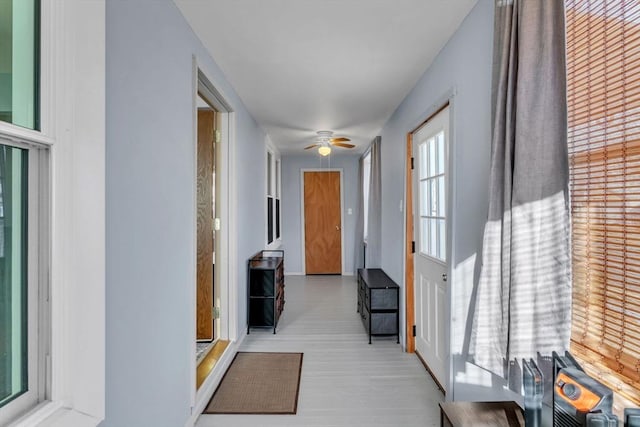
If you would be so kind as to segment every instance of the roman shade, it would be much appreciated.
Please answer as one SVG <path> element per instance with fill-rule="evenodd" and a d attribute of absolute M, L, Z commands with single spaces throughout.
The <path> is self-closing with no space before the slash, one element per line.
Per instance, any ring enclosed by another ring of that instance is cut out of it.
<path fill-rule="evenodd" d="M 571 349 L 590 373 L 619 393 L 639 404 L 640 364 L 640 3 L 636 0 L 566 0 L 568 103 L 568 143 L 570 162 L 570 186 L 571 196 L 573 281 Z"/>

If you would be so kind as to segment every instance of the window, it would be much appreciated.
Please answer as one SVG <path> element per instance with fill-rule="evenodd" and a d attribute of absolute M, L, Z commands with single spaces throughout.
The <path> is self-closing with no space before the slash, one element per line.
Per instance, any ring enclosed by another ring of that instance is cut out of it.
<path fill-rule="evenodd" d="M 29 137 L 8 136 L 18 126 L 35 130 L 39 130 L 39 2 L 35 0 L 0 0 L 0 119 L 2 123 L 0 127 L 0 425 L 5 425 L 44 400 L 48 379 L 45 375 L 45 361 L 50 337 L 47 305 L 48 281 L 45 275 L 49 244 L 47 231 L 48 215 L 46 184 L 48 148 Z"/>
<path fill-rule="evenodd" d="M 572 350 L 589 372 L 624 397 L 640 405 L 640 113 L 640 3 L 634 0 L 566 0 L 568 100 L 568 139 L 570 160 L 573 278 Z"/>
<path fill-rule="evenodd" d="M 276 235 L 275 236 L 276 239 L 280 239 L 281 235 L 280 228 L 280 199 L 281 185 L 280 181 L 281 171 L 280 160 L 276 160 L 275 175 L 276 173 L 275 180 L 275 197 L 276 195 L 275 204 L 275 224 L 276 222 L 275 231 Z"/>
<path fill-rule="evenodd" d="M 420 253 L 444 261 L 446 257 L 446 231 L 445 168 L 445 138 L 444 131 L 440 131 L 419 144 L 419 193 L 420 237 Z"/>
<path fill-rule="evenodd" d="M 369 210 L 370 188 L 371 164 L 371 153 L 369 150 L 365 156 L 364 156 L 362 165 L 363 165 L 362 181 L 363 201 L 363 239 L 366 246 L 368 236 L 368 228 Z"/>
<path fill-rule="evenodd" d="M 0 340 L 2 347 L 0 354 L 0 405 L 4 405 L 28 390 L 27 348 L 28 332 L 27 327 L 28 323 L 27 282 L 26 266 L 27 256 L 26 251 L 27 221 L 26 217 L 27 169 L 26 161 L 28 156 L 26 150 L 5 145 L 0 145 Z"/>
<path fill-rule="evenodd" d="M 0 121 L 6 122 L 32 129 L 39 129 L 38 103 L 39 35 L 38 23 L 39 19 L 39 2 L 35 0 L 0 0 Z"/>
<path fill-rule="evenodd" d="M 0 132 L 0 426 L 20 415 L 45 398 L 44 361 L 49 337 L 46 305 L 47 281 L 40 273 L 47 270 L 43 264 L 47 258 L 45 249 L 47 245 L 44 215 L 47 209 L 40 191 L 42 171 L 46 149 L 19 142 L 5 140 Z"/>
<path fill-rule="evenodd" d="M 267 185 L 267 197 L 266 214 L 267 220 L 267 246 L 271 245 L 281 238 L 281 220 L 280 222 L 281 207 L 280 203 L 281 199 L 281 164 L 275 153 L 269 148 L 267 150 L 267 162 L 266 167 L 267 177 L 266 181 Z"/>

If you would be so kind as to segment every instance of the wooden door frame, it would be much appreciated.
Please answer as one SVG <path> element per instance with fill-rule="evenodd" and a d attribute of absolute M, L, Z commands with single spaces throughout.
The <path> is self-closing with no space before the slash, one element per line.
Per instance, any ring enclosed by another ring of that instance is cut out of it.
<path fill-rule="evenodd" d="M 304 183 L 304 172 L 339 172 L 340 182 L 340 204 L 341 232 L 341 275 L 346 275 L 349 273 L 345 270 L 344 231 L 345 225 L 344 214 L 344 195 L 343 168 L 300 168 L 300 196 L 301 218 L 301 263 L 302 275 L 306 275 L 306 265 L 305 222 Z"/>
<path fill-rule="evenodd" d="M 240 342 L 245 336 L 238 333 L 245 330 L 238 325 L 238 290 L 229 284 L 237 282 L 237 239 L 231 237 L 237 235 L 237 225 L 236 220 L 237 202 L 236 161 L 236 113 L 224 94 L 218 91 L 207 75 L 207 67 L 203 68 L 195 55 L 192 58 L 192 125 L 193 147 L 192 158 L 193 164 L 197 166 L 197 102 L 198 92 L 202 92 L 204 97 L 217 112 L 217 121 L 216 126 L 221 133 L 220 144 L 216 152 L 217 158 L 216 180 L 221 183 L 218 187 L 220 197 L 216 202 L 222 206 L 218 214 L 222 224 L 219 234 L 219 253 L 216 253 L 216 278 L 220 284 L 220 297 L 223 307 L 220 317 L 219 339 Z M 191 387 L 190 400 L 194 415 L 201 413 L 215 390 L 215 386 L 230 363 L 237 347 L 230 345 L 218 361 L 213 371 L 209 374 L 200 388 L 197 387 L 196 340 L 196 291 L 195 280 L 197 273 L 197 265 L 194 261 L 191 273 L 194 285 L 189 290 L 192 310 L 190 314 L 193 324 L 189 339 L 191 344 Z M 193 255 L 197 254 L 197 208 L 192 217 Z M 192 191 L 191 196 L 195 204 L 197 198 L 197 172 L 194 168 Z"/>
<path fill-rule="evenodd" d="M 406 334 L 406 351 L 409 353 L 415 353 L 415 338 L 413 335 L 413 327 L 415 323 L 415 309 L 414 256 L 412 249 L 414 227 L 413 218 L 413 195 L 412 172 L 413 168 L 412 159 L 413 135 L 414 131 L 407 133 L 406 152 L 406 160 L 405 167 L 406 171 L 405 224 L 405 297 L 406 326 L 405 328 Z"/>
<path fill-rule="evenodd" d="M 448 146 L 449 154 L 451 150 L 453 137 L 452 115 L 453 111 L 453 100 L 454 92 L 450 92 L 442 102 L 436 103 L 436 107 L 432 108 L 424 120 L 407 133 L 405 167 L 406 173 L 405 180 L 405 318 L 406 352 L 415 354 L 415 338 L 413 334 L 413 327 L 415 323 L 415 290 L 414 255 L 412 251 L 414 230 L 413 207 L 413 165 L 412 161 L 413 155 L 413 135 L 439 113 L 449 106 L 449 124 L 450 128 Z M 447 167 L 449 172 L 449 181 L 447 187 L 447 223 L 452 224 L 452 213 L 453 165 L 453 156 L 449 155 Z M 450 257 L 452 252 L 453 232 L 447 226 L 447 272 L 450 279 Z M 450 301 L 451 297 L 450 286 L 447 286 L 447 300 Z M 449 338 L 445 344 L 449 345 Z"/>

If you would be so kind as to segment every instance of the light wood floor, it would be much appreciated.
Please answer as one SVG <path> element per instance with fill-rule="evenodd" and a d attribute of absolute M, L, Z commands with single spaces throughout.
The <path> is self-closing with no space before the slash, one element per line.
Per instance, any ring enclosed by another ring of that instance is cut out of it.
<path fill-rule="evenodd" d="M 286 276 L 285 305 L 276 336 L 269 330 L 252 329 L 241 346 L 241 351 L 304 352 L 298 409 L 297 415 L 202 415 L 197 422 L 196 427 L 319 426 L 439 426 L 439 404 L 444 398 L 415 355 L 402 352 L 394 337 L 374 338 L 373 345 L 368 345 L 368 340 L 356 309 L 356 282 L 352 276 Z"/>

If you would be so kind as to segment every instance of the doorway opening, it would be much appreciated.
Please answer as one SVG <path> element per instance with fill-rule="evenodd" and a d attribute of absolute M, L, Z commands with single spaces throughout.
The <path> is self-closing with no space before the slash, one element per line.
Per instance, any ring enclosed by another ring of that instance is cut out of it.
<path fill-rule="evenodd" d="M 416 353 L 442 391 L 446 394 L 449 372 L 449 359 L 448 290 L 447 281 L 449 269 L 450 237 L 450 168 L 449 163 L 450 125 L 449 102 L 407 135 L 407 172 L 406 181 L 407 191 L 406 214 L 406 291 L 407 351 Z"/>
<path fill-rule="evenodd" d="M 194 348 L 193 352 L 194 382 L 194 400 L 202 395 L 200 387 L 206 384 L 217 363 L 236 336 L 237 328 L 234 320 L 237 308 L 235 292 L 229 285 L 234 268 L 233 243 L 228 239 L 234 225 L 232 219 L 230 168 L 232 151 L 230 145 L 233 119 L 230 107 L 194 62 L 194 77 L 197 76 L 194 101 L 194 200 L 195 206 L 194 229 L 195 236 L 194 295 Z"/>
<path fill-rule="evenodd" d="M 218 117 L 217 111 L 207 101 L 202 94 L 198 92 L 197 103 L 197 230 L 196 315 L 197 360 L 200 361 L 206 354 L 208 349 L 219 336 L 219 317 L 216 312 L 219 308 L 220 299 L 219 280 L 216 280 L 216 199 L 216 146 L 220 141 L 217 123 Z"/>

